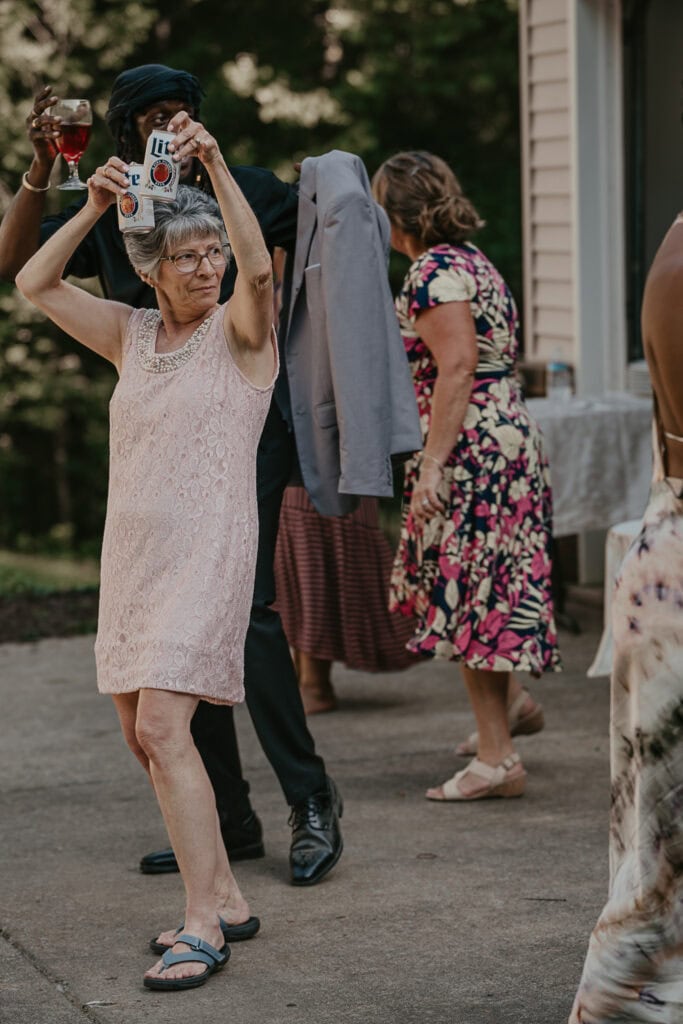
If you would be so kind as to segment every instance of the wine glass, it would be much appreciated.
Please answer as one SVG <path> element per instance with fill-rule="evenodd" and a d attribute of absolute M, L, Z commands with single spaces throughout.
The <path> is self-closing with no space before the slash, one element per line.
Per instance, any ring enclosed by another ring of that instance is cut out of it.
<path fill-rule="evenodd" d="M 49 111 L 52 116 L 61 118 L 59 129 L 60 134 L 56 141 L 57 147 L 68 164 L 69 171 L 67 179 L 56 187 L 61 190 L 84 190 L 88 186 L 81 181 L 78 171 L 78 163 L 89 142 L 92 126 L 92 110 L 89 101 L 85 99 L 60 99 Z"/>

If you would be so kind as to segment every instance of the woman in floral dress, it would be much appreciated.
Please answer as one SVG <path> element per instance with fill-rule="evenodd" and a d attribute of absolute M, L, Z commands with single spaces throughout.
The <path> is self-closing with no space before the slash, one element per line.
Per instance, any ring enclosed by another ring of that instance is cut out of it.
<path fill-rule="evenodd" d="M 407 465 L 402 532 L 392 577 L 391 605 L 418 619 L 418 629 L 407 647 L 418 654 L 460 661 L 478 729 L 478 756 L 446 783 L 426 792 L 430 800 L 458 800 L 520 796 L 524 791 L 526 774 L 512 743 L 511 727 L 533 716 L 538 708 L 512 675 L 515 670 L 538 674 L 560 668 L 551 594 L 551 491 L 539 430 L 526 408 L 515 373 L 518 344 L 518 316 L 510 291 L 493 264 L 468 240 L 482 224 L 451 170 L 440 158 L 424 152 L 400 153 L 380 166 L 372 187 L 392 223 L 392 247 L 413 259 L 396 306 L 411 368 L 422 425 L 424 450 Z M 517 722 L 510 720 L 511 705 L 516 707 Z"/>

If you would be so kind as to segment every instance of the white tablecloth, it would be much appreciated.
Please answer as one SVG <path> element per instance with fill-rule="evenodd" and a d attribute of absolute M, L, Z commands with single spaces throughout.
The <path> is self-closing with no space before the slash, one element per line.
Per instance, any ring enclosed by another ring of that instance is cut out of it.
<path fill-rule="evenodd" d="M 652 404 L 650 400 L 615 392 L 596 398 L 581 399 L 574 397 L 562 402 L 541 398 L 527 400 L 528 408 L 541 427 L 550 464 L 554 507 L 554 535 L 558 537 L 593 530 L 608 529 L 616 523 L 641 517 L 646 507 L 652 473 L 652 447 L 651 434 Z"/>

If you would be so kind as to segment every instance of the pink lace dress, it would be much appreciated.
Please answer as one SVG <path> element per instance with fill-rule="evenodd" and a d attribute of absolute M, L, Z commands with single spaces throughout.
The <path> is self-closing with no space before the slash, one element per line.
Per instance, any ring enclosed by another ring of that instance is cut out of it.
<path fill-rule="evenodd" d="M 110 404 L 110 472 L 108 504 L 102 551 L 99 625 L 95 648 L 99 692 L 122 693 L 154 688 L 195 694 L 212 703 L 231 704 L 243 700 L 243 653 L 252 597 L 258 534 L 256 495 L 256 450 L 270 402 L 276 371 L 269 387 L 259 388 L 250 383 L 236 366 L 224 339 L 222 307 L 196 330 L 181 350 L 164 354 L 154 352 L 161 314 L 156 310 L 136 310 L 131 316 L 124 347 L 122 372 Z"/>

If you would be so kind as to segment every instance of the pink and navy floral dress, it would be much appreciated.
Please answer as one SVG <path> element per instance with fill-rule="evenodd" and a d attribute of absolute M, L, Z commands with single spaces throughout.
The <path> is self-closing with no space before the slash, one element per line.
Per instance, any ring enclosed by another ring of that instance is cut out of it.
<path fill-rule="evenodd" d="M 443 303 L 469 301 L 476 331 L 479 361 L 464 423 L 446 467 L 438 492 L 446 508 L 420 527 L 410 514 L 409 505 L 419 465 L 417 457 L 407 463 L 401 537 L 393 568 L 390 607 L 417 617 L 418 627 L 407 648 L 423 655 L 463 661 L 470 668 L 504 672 L 518 670 L 537 674 L 560 667 L 551 591 L 552 502 L 548 470 L 539 429 L 527 410 L 515 372 L 518 343 L 518 318 L 514 301 L 504 280 L 484 254 L 472 244 L 433 246 L 411 264 L 396 304 L 415 388 L 425 444 L 430 429 L 432 396 L 437 374 L 436 362 L 419 335 L 419 312 Z"/>

